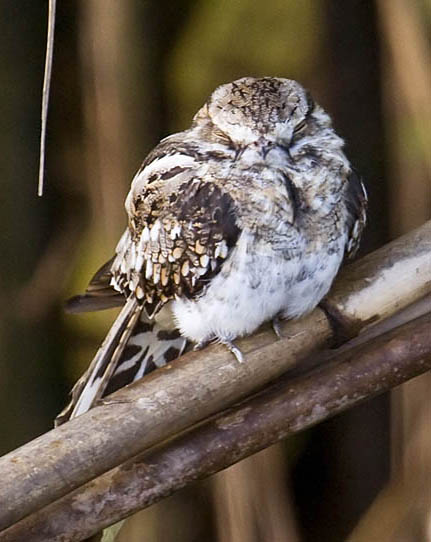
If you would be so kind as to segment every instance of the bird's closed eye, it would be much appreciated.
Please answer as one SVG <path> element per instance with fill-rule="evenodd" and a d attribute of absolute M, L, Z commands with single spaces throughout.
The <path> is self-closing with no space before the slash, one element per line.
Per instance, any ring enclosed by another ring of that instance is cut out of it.
<path fill-rule="evenodd" d="M 294 129 L 294 134 L 296 134 L 303 130 L 306 127 L 307 123 L 306 119 L 303 119 Z"/>
<path fill-rule="evenodd" d="M 213 135 L 222 140 L 222 141 L 230 146 L 234 146 L 234 144 L 230 137 L 224 132 L 223 131 L 216 128 L 212 131 Z"/>

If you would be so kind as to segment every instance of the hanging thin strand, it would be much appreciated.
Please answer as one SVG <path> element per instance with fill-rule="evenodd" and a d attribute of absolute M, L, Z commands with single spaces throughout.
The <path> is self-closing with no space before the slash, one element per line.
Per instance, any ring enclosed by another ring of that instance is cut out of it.
<path fill-rule="evenodd" d="M 49 99 L 53 57 L 54 36 L 56 0 L 49 0 L 48 27 L 45 66 L 42 98 L 41 121 L 40 154 L 38 188 L 38 196 L 43 196 L 44 180 L 45 156 L 46 131 Z"/>

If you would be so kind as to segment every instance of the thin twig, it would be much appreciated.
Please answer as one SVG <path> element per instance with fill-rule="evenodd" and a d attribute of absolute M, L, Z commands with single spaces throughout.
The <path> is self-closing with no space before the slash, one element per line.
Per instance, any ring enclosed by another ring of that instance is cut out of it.
<path fill-rule="evenodd" d="M 48 110 L 53 59 L 54 39 L 55 18 L 56 8 L 56 0 L 49 0 L 48 21 L 48 26 L 46 52 L 44 76 L 42 96 L 41 123 L 40 152 L 38 187 L 38 196 L 43 196 L 45 161 L 45 155 L 46 133 Z"/>

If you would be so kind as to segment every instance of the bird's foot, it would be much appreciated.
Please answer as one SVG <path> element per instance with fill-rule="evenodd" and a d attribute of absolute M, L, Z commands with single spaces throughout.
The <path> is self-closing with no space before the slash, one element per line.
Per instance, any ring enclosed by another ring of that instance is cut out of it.
<path fill-rule="evenodd" d="M 229 351 L 233 354 L 239 363 L 244 363 L 244 356 L 240 349 L 235 345 L 232 341 L 218 337 L 212 337 L 214 338 L 202 340 L 194 345 L 193 350 L 196 351 L 200 350 L 207 346 L 207 345 L 212 343 L 221 344 L 227 347 Z"/>
<path fill-rule="evenodd" d="M 210 339 L 206 339 L 200 341 L 193 346 L 193 351 L 198 351 L 204 348 L 213 341 Z"/>
<path fill-rule="evenodd" d="M 239 363 L 243 363 L 245 360 L 244 356 L 240 349 L 231 341 L 227 339 L 218 338 L 217 341 L 218 343 L 222 344 L 227 347 L 229 351 L 233 354 Z"/>
<path fill-rule="evenodd" d="M 278 339 L 282 339 L 283 337 L 281 330 L 281 317 L 278 315 L 272 319 L 272 327 L 274 332 Z"/>

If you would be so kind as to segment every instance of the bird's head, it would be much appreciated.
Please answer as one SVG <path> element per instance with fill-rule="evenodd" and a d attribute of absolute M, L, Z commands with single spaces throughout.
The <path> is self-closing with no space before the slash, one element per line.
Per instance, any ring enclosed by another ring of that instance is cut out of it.
<path fill-rule="evenodd" d="M 317 120 L 321 126 L 330 127 L 330 120 L 320 107 L 316 107 L 310 95 L 300 84 L 293 80 L 269 77 L 258 78 L 244 77 L 233 82 L 219 86 L 212 94 L 204 106 L 199 110 L 194 119 L 194 125 L 210 127 L 220 138 L 224 137 L 236 145 L 241 147 L 260 142 L 270 144 L 277 144 L 289 147 L 293 139 L 302 133 L 313 132 L 313 126 Z"/>

